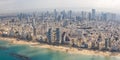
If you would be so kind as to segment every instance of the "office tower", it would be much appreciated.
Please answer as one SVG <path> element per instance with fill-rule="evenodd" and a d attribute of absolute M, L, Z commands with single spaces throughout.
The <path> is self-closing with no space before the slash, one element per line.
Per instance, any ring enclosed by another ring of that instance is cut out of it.
<path fill-rule="evenodd" d="M 44 13 L 41 13 L 41 19 L 43 22 L 44 18 Z"/>
<path fill-rule="evenodd" d="M 62 20 L 62 15 L 58 15 L 57 19 L 58 21 Z"/>
<path fill-rule="evenodd" d="M 56 21 L 57 19 L 57 11 L 58 10 L 54 9 L 54 17 Z"/>
<path fill-rule="evenodd" d="M 45 17 L 50 17 L 50 14 L 48 10 L 46 13 L 45 11 Z"/>
<path fill-rule="evenodd" d="M 88 14 L 88 19 L 91 20 L 92 19 L 91 16 L 92 18 L 90 11 Z"/>
<path fill-rule="evenodd" d="M 36 23 L 35 19 L 32 19 L 32 26 L 35 27 Z"/>
<path fill-rule="evenodd" d="M 51 42 L 52 38 L 52 28 L 49 28 L 48 32 L 47 33 L 48 43 L 51 43 L 52 41 Z"/>
<path fill-rule="evenodd" d="M 21 22 L 23 15 L 21 12 L 18 16 L 18 17 Z"/>
<path fill-rule="evenodd" d="M 68 16 L 71 21 L 72 18 L 72 11 L 71 9 L 68 13 Z"/>
<path fill-rule="evenodd" d="M 61 13 L 62 17 L 62 21 L 63 20 L 66 18 L 66 13 L 64 9 Z"/>
<path fill-rule="evenodd" d="M 92 9 L 92 20 L 96 20 L 96 10 L 94 9 Z"/>
<path fill-rule="evenodd" d="M 56 28 L 56 43 L 60 43 L 61 37 L 60 39 L 61 35 L 60 32 L 60 28 Z"/>
<path fill-rule="evenodd" d="M 36 36 L 36 29 L 35 25 L 36 25 L 35 19 L 33 19 L 32 22 L 33 31 L 33 35 Z"/>
<path fill-rule="evenodd" d="M 82 20 L 86 20 L 86 12 L 82 11 L 81 14 L 81 18 Z"/>
<path fill-rule="evenodd" d="M 107 14 L 105 13 L 101 13 L 101 20 L 107 21 L 108 19 L 107 18 Z"/>
<path fill-rule="evenodd" d="M 84 20 L 84 12 L 82 10 L 81 15 L 81 19 Z"/>
<path fill-rule="evenodd" d="M 28 15 L 27 19 L 27 23 L 31 22 L 30 21 L 30 17 Z"/>

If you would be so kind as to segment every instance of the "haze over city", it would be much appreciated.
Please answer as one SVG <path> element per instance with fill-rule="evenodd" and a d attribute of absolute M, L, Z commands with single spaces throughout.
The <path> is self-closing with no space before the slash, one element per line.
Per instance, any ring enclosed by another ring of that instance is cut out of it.
<path fill-rule="evenodd" d="M 117 12 L 118 13 L 120 9 L 120 8 L 117 8 L 120 6 L 119 1 L 120 3 L 120 0 L 74 0 L 76 1 L 72 0 L 0 0 L 0 13 L 7 13 L 12 12 L 16 12 L 20 11 L 18 12 L 29 11 L 27 10 L 32 11 L 34 11 L 44 9 L 67 9 L 78 10 L 79 12 L 79 9 L 84 10 L 89 10 L 93 8 L 98 10 L 99 11 L 116 12 L 115 13 Z"/>
<path fill-rule="evenodd" d="M 120 4 L 120 0 L 0 0 L 0 60 L 120 60 L 120 7 L 119 9 Z"/>

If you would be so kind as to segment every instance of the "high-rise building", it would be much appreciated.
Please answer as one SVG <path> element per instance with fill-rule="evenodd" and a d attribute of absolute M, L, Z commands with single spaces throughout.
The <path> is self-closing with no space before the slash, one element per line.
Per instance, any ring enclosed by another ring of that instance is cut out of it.
<path fill-rule="evenodd" d="M 61 28 L 56 28 L 56 43 L 60 43 L 61 39 L 60 36 L 61 38 L 60 29 Z"/>
<path fill-rule="evenodd" d="M 32 22 L 33 31 L 33 35 L 36 36 L 36 29 L 35 25 L 36 25 L 35 19 L 33 19 Z"/>
<path fill-rule="evenodd" d="M 91 20 L 92 19 L 91 16 L 92 18 L 90 11 L 88 14 L 88 19 Z"/>
<path fill-rule="evenodd" d="M 18 17 L 21 22 L 23 15 L 21 12 L 18 16 Z"/>
<path fill-rule="evenodd" d="M 66 13 L 64 9 L 61 13 L 63 21 L 66 17 Z"/>
<path fill-rule="evenodd" d="M 30 17 L 28 15 L 27 19 L 27 23 L 31 22 L 30 21 Z"/>
<path fill-rule="evenodd" d="M 107 18 L 107 14 L 105 13 L 101 13 L 101 20 L 107 21 L 108 19 Z"/>
<path fill-rule="evenodd" d="M 96 20 L 96 10 L 94 9 L 92 9 L 92 20 Z"/>
<path fill-rule="evenodd" d="M 35 19 L 32 19 L 32 26 L 35 27 L 36 23 Z"/>
<path fill-rule="evenodd" d="M 44 13 L 41 13 L 41 19 L 43 22 L 44 18 Z"/>
<path fill-rule="evenodd" d="M 57 19 L 57 11 L 58 10 L 54 9 L 54 17 L 56 21 Z"/>
<path fill-rule="evenodd" d="M 106 38 L 105 41 L 105 49 L 108 49 L 109 47 L 109 39 Z"/>
<path fill-rule="evenodd" d="M 48 44 L 49 43 L 53 42 L 51 41 L 52 39 L 52 28 L 49 28 L 48 32 L 47 33 Z"/>
<path fill-rule="evenodd" d="M 87 12 L 83 11 L 81 13 L 81 18 L 82 20 L 86 20 L 87 16 L 86 17 L 86 13 Z"/>
<path fill-rule="evenodd" d="M 58 15 L 57 19 L 58 21 L 62 20 L 62 14 L 60 15 Z"/>
<path fill-rule="evenodd" d="M 71 21 L 72 18 L 72 11 L 71 9 L 68 13 L 68 16 Z"/>
<path fill-rule="evenodd" d="M 61 38 L 62 36 L 61 43 L 63 44 L 65 41 L 65 36 L 66 32 L 63 32 Z"/>

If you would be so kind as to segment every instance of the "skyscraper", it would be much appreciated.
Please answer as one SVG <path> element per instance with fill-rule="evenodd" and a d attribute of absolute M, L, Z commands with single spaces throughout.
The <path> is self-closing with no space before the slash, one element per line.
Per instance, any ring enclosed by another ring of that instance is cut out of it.
<path fill-rule="evenodd" d="M 72 17 L 72 11 L 71 9 L 68 13 L 69 18 L 71 21 Z"/>
<path fill-rule="evenodd" d="M 64 9 L 61 13 L 63 21 L 66 17 L 66 13 Z"/>
<path fill-rule="evenodd" d="M 101 13 L 101 20 L 107 21 L 108 19 L 107 18 L 107 14 L 105 13 Z"/>
<path fill-rule="evenodd" d="M 91 20 L 91 13 L 89 11 L 88 15 L 88 19 Z"/>
<path fill-rule="evenodd" d="M 60 43 L 60 38 L 61 40 L 60 35 L 60 28 L 56 28 L 56 43 Z"/>
<path fill-rule="evenodd" d="M 36 36 L 36 29 L 35 25 L 36 25 L 35 19 L 33 19 L 32 22 L 33 31 L 33 35 Z"/>
<path fill-rule="evenodd" d="M 81 18 L 82 20 L 86 20 L 86 13 L 87 12 L 83 11 L 81 13 Z"/>
<path fill-rule="evenodd" d="M 94 9 L 92 9 L 92 20 L 96 20 L 96 10 Z"/>
<path fill-rule="evenodd" d="M 30 21 L 30 17 L 28 15 L 27 19 L 27 23 L 31 22 Z"/>
<path fill-rule="evenodd" d="M 54 17 L 56 21 L 57 19 L 57 11 L 58 10 L 54 9 Z"/>
<path fill-rule="evenodd" d="M 47 33 L 48 43 L 51 43 L 52 41 L 51 42 L 52 38 L 52 28 L 49 28 L 48 32 Z"/>
<path fill-rule="evenodd" d="M 18 17 L 21 22 L 23 15 L 21 12 L 18 16 Z"/>

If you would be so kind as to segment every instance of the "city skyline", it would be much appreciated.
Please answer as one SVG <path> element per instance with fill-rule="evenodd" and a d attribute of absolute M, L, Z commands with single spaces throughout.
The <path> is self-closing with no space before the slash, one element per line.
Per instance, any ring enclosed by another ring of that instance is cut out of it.
<path fill-rule="evenodd" d="M 81 10 L 79 9 L 83 10 L 87 10 L 92 9 L 92 8 L 97 9 L 101 11 L 113 12 L 117 13 L 116 12 L 118 13 L 120 9 L 118 8 L 116 8 L 120 6 L 119 2 L 120 2 L 119 0 L 91 0 L 93 1 L 85 0 L 75 0 L 77 1 L 67 0 L 62 1 L 60 0 L 0 0 L 0 13 L 3 13 L 16 12 L 29 11 L 27 10 L 31 11 L 42 10 L 47 9 L 45 10 L 49 9 L 47 10 L 54 9 L 66 9 Z"/>

